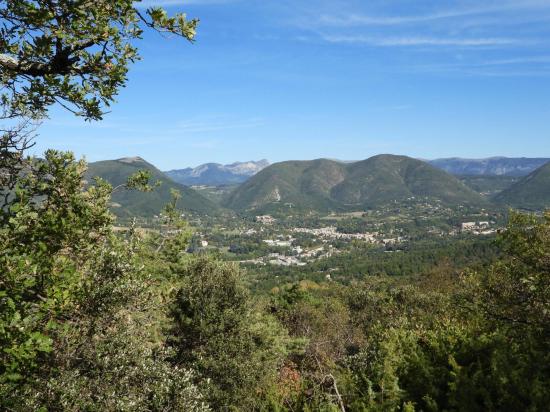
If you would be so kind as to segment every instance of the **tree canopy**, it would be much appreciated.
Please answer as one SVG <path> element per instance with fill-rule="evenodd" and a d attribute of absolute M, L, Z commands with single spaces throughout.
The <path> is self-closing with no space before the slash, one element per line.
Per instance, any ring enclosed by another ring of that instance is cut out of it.
<path fill-rule="evenodd" d="M 179 195 L 175 191 L 162 213 L 162 230 L 138 231 L 135 225 L 115 229 L 115 219 L 109 210 L 111 195 L 117 189 L 153 190 L 148 172 L 137 172 L 116 189 L 103 180 L 86 181 L 86 163 L 67 153 L 49 150 L 42 159 L 22 158 L 29 138 L 26 122 L 0 129 L 0 410 L 17 411 L 198 411 L 220 410 L 285 411 L 458 411 L 547 410 L 550 402 L 550 211 L 542 216 L 512 214 L 508 228 L 499 237 L 497 261 L 489 267 L 458 274 L 444 263 L 423 274 L 414 261 L 442 260 L 442 256 L 421 249 L 408 264 L 413 273 L 406 277 L 402 260 L 395 270 L 402 279 L 368 276 L 368 266 L 356 266 L 361 279 L 347 285 L 331 282 L 320 284 L 307 280 L 274 289 L 268 296 L 250 294 L 248 273 L 211 255 L 187 254 L 191 232 L 177 205 Z M 135 42 L 146 28 L 176 34 L 192 42 L 198 21 L 181 14 L 170 17 L 160 8 L 141 9 L 138 2 L 127 0 L 9 0 L 0 2 L 0 82 L 3 119 L 46 117 L 49 106 L 56 102 L 89 120 L 99 119 L 127 78 L 128 65 L 139 57 Z M 454 246 L 463 250 L 450 256 L 474 261 L 479 244 L 470 249 L 455 241 Z M 355 271 L 356 254 L 344 264 Z"/>
<path fill-rule="evenodd" d="M 142 8 L 139 1 L 125 0 L 6 0 L 0 2 L 0 82 L 3 90 L 0 97 L 4 112 L 2 116 L 10 118 L 22 116 L 41 117 L 45 115 L 49 106 L 57 102 L 67 109 L 89 120 L 98 120 L 113 101 L 119 89 L 126 84 L 129 64 L 140 58 L 134 41 L 142 38 L 143 29 L 147 28 L 180 36 L 190 41 L 194 40 L 198 19 L 188 19 L 183 12 L 170 17 L 165 10 L 159 7 Z"/>

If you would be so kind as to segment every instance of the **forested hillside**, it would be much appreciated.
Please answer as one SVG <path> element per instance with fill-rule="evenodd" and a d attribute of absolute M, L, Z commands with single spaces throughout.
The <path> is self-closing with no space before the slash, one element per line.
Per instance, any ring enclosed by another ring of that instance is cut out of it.
<path fill-rule="evenodd" d="M 477 192 L 490 197 L 499 193 L 508 188 L 521 179 L 520 177 L 496 175 L 459 175 L 458 178 L 466 185 Z"/>
<path fill-rule="evenodd" d="M 323 210 L 353 210 L 376 207 L 393 202 L 401 202 L 415 197 L 441 201 L 445 204 L 470 204 L 481 205 L 487 202 L 482 196 L 470 189 L 454 177 L 424 162 L 404 156 L 380 155 L 363 161 L 348 164 L 324 159 L 309 161 L 292 161 L 271 165 L 243 184 L 228 197 L 226 205 L 236 210 L 251 209 L 267 211 L 274 209 L 292 207 L 300 209 Z"/>
<path fill-rule="evenodd" d="M 550 163 L 547 164 L 537 169 L 525 177 L 521 179 L 505 190 L 495 196 L 495 201 L 514 207 L 534 210 L 538 210 L 550 207 Z"/>
<path fill-rule="evenodd" d="M 267 411 L 279 412 L 312 411 L 548 411 L 550 401 L 550 211 L 529 214 L 491 209 L 485 198 L 450 175 L 426 163 L 405 156 L 379 155 L 350 165 L 328 160 L 279 163 L 263 170 L 231 194 L 226 203 L 239 213 L 216 214 L 217 206 L 194 191 L 172 181 L 140 157 L 88 164 L 68 151 L 50 149 L 31 157 L 40 124 L 61 109 L 89 121 L 101 121 L 128 82 L 130 65 L 141 58 L 137 47 L 152 34 L 194 42 L 199 20 L 130 0 L 19 1 L 0 2 L 0 351 L 0 412 Z M 545 197 L 549 170 L 546 166 L 506 190 L 531 205 Z M 380 41 L 379 47 L 456 44 L 462 48 L 508 44 L 490 39 L 459 41 L 405 38 Z M 334 19 L 326 16 L 322 19 L 350 27 L 360 21 L 382 26 L 447 19 L 450 15 L 439 13 L 424 17 Z M 245 122 L 206 127 L 198 122 L 175 122 L 173 134 L 192 131 L 203 137 L 214 131 L 253 128 L 263 122 L 254 117 Z M 255 58 L 239 53 L 228 68 L 223 64 L 195 65 L 207 73 L 216 65 L 250 78 L 245 69 Z M 223 49 L 238 38 L 238 48 L 251 41 L 233 36 L 238 23 L 226 18 Z M 258 33 L 255 26 L 245 28 L 256 40 L 277 42 L 277 60 L 281 57 L 280 37 Z M 142 92 L 139 117 L 161 104 Z M 255 215 L 276 205 L 292 211 L 281 216 Z M 178 92 L 174 98 L 200 104 L 204 96 Z M 239 2 L 208 2 L 214 11 L 205 18 L 207 25 L 218 13 L 214 3 L 234 8 Z M 209 90 L 223 105 L 236 88 L 229 90 Z M 154 77 L 145 70 L 147 81 L 156 82 L 161 61 L 154 61 Z M 157 216 L 142 225 L 133 215 Z M 309 77 L 291 76 L 309 87 Z M 289 102 L 288 83 L 280 101 Z M 173 62 L 178 66 L 187 65 L 187 56 Z M 173 77 L 175 82 L 195 81 L 188 77 Z M 204 38 L 212 43 L 212 28 Z M 356 70 L 357 53 L 350 53 Z M 284 64 L 267 64 L 282 71 Z M 472 10 L 452 13 L 471 16 Z M 172 8 L 179 1 L 163 1 Z"/>
<path fill-rule="evenodd" d="M 97 176 L 107 181 L 114 187 L 120 187 L 112 194 L 112 211 L 119 217 L 126 218 L 135 216 L 142 217 L 151 217 L 158 214 L 162 208 L 170 199 L 171 190 L 178 190 L 182 196 L 179 205 L 183 211 L 215 214 L 219 207 L 191 188 L 176 183 L 169 179 L 153 165 L 138 157 L 90 163 L 86 176 L 90 182 Z M 140 170 L 148 173 L 151 182 L 155 190 L 147 192 L 127 190 L 123 186 L 129 177 Z"/>
<path fill-rule="evenodd" d="M 429 410 L 545 410 L 549 400 L 550 371 L 549 286 L 550 216 L 512 215 L 508 229 L 498 238 L 498 259 L 489 267 L 458 271 L 444 261 L 426 271 L 389 276 L 358 276 L 350 283 L 301 281 L 280 286 L 265 294 L 252 295 L 246 286 L 248 275 L 235 264 L 218 261 L 214 256 L 186 254 L 190 234 L 177 209 L 177 196 L 165 207 L 165 232 L 137 232 L 131 226 L 123 233 L 113 231 L 113 218 L 108 209 L 111 190 L 110 185 L 85 186 L 86 166 L 69 155 L 51 151 L 37 167 L 28 171 L 17 192 L 2 211 L 1 254 L 0 380 L 1 404 L 5 410 L 227 410 Z"/>

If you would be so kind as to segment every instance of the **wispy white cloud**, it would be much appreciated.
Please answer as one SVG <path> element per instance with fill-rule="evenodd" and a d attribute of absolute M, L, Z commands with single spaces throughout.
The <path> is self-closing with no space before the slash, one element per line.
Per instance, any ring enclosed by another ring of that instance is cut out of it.
<path fill-rule="evenodd" d="M 293 35 L 293 39 L 306 43 L 344 44 L 385 48 L 431 50 L 438 53 L 447 53 L 452 50 L 461 49 L 476 50 L 518 50 L 521 46 L 540 53 L 549 46 L 547 40 L 550 27 L 550 0 L 454 0 L 446 2 L 419 2 L 414 6 L 409 1 L 393 0 L 382 2 L 360 2 L 349 0 L 333 1 L 321 1 L 318 8 L 295 7 L 297 17 L 289 17 L 296 31 Z M 466 52 L 466 59 L 471 59 L 474 54 Z M 448 55 L 439 54 L 443 58 L 448 58 Z M 533 65 L 542 62 L 532 61 Z M 303 1 L 295 0 L 303 5 Z"/>
<path fill-rule="evenodd" d="M 325 34 L 321 37 L 326 41 L 332 43 L 364 44 L 374 46 L 389 47 L 393 46 L 398 47 L 423 46 L 444 46 L 473 47 L 501 46 L 521 43 L 519 40 L 508 38 L 452 38 L 430 37 L 375 37 L 363 35 L 327 35 Z"/>
<path fill-rule="evenodd" d="M 533 67 L 527 64 L 526 67 L 516 66 L 512 62 L 510 67 L 500 67 L 500 64 L 507 65 L 506 61 L 495 61 L 493 62 L 472 62 L 461 64 L 444 63 L 440 64 L 435 63 L 429 64 L 415 64 L 401 67 L 401 70 L 410 73 L 425 73 L 448 76 L 489 77 L 550 77 L 550 67 Z"/>
<path fill-rule="evenodd" d="M 449 19 L 453 19 L 477 15 L 507 13 L 519 11 L 537 11 L 541 9 L 550 10 L 550 2 L 546 0 L 519 0 L 511 1 L 492 2 L 488 4 L 480 4 L 474 7 L 470 7 L 441 10 L 419 15 L 409 15 L 387 16 L 364 14 L 355 12 L 349 13 L 324 14 L 320 15 L 316 22 L 319 26 L 337 26 L 341 27 L 360 26 L 390 26 L 412 24 Z"/>
<path fill-rule="evenodd" d="M 318 20 L 319 25 L 338 26 L 342 27 L 357 26 L 389 26 L 405 24 L 425 22 L 428 21 L 461 16 L 465 15 L 467 13 L 453 12 L 446 12 L 442 13 L 413 16 L 376 16 L 353 13 L 346 15 L 334 16 L 336 15 L 321 15 Z"/>
<path fill-rule="evenodd" d="M 530 57 L 522 57 L 516 58 L 495 60 L 485 61 L 478 64 L 480 66 L 498 66 L 515 65 L 519 65 L 537 63 L 550 63 L 550 56 L 532 56 Z"/>
<path fill-rule="evenodd" d="M 145 119 L 143 124 L 138 125 L 123 117 L 118 117 L 115 121 L 107 120 L 103 122 L 86 123 L 77 118 L 65 116 L 55 120 L 47 120 L 43 126 L 48 135 L 55 136 L 61 131 L 69 130 L 76 136 L 85 136 L 100 141 L 106 140 L 121 144 L 144 145 L 162 141 L 169 142 L 182 138 L 189 139 L 190 143 L 201 142 L 213 136 L 229 134 L 234 131 L 247 130 L 261 127 L 265 124 L 265 120 L 259 117 L 241 117 L 228 114 L 218 114 L 214 115 L 194 117 L 179 121 L 175 115 L 170 119 L 160 118 L 156 116 Z"/>
<path fill-rule="evenodd" d="M 196 133 L 219 132 L 227 130 L 242 129 L 246 129 L 258 127 L 264 124 L 263 120 L 258 118 L 252 118 L 236 121 L 226 120 L 222 119 L 181 121 L 176 124 L 175 127 L 170 129 L 170 133 Z"/>

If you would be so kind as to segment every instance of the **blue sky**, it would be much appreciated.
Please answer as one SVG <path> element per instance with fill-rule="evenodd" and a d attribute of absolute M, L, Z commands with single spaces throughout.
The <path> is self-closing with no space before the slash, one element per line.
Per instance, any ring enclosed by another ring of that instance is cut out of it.
<path fill-rule="evenodd" d="M 195 45 L 176 38 L 164 38 L 156 33 L 148 33 L 140 44 L 143 60 L 132 66 L 127 87 L 122 90 L 112 110 L 102 122 L 88 124 L 59 109 L 52 110 L 50 119 L 41 126 L 36 152 L 52 147 L 76 152 L 90 161 L 140 155 L 164 170 L 192 166 L 211 161 L 220 163 L 266 158 L 272 161 L 319 158 L 362 159 L 380 153 L 404 154 L 420 158 L 510 156 L 550 157 L 550 0 L 451 1 L 395 0 L 164 0 L 144 3 L 164 5 L 171 11 L 182 10 L 202 20 Z"/>

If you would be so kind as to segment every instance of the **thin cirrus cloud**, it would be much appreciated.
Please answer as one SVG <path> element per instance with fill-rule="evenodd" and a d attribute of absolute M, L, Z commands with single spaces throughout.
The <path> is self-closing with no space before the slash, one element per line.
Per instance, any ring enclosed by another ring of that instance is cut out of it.
<path fill-rule="evenodd" d="M 198 133 L 218 132 L 236 129 L 246 129 L 259 127 L 265 124 L 263 120 L 258 118 L 251 118 L 249 119 L 245 119 L 241 121 L 222 121 L 218 120 L 210 121 L 184 121 L 177 123 L 175 128 L 172 131 L 179 134 Z"/>
<path fill-rule="evenodd" d="M 507 38 L 452 38 L 430 37 L 375 37 L 360 35 L 322 35 L 323 40 L 332 43 L 362 44 L 374 46 L 387 47 L 434 46 L 480 47 L 499 46 L 518 44 L 519 40 Z"/>
<path fill-rule="evenodd" d="M 442 10 L 424 14 L 414 15 L 384 16 L 366 14 L 354 12 L 346 14 L 321 14 L 317 20 L 317 24 L 324 26 L 349 27 L 358 26 L 386 26 L 407 25 L 434 21 L 455 19 L 478 15 L 493 14 L 509 14 L 519 12 L 538 12 L 542 9 L 550 9 L 550 2 L 545 0 L 528 0 L 520 1 L 516 0 L 514 1 L 503 1 L 495 3 L 486 4 L 482 4 L 472 7 L 467 7 Z"/>
<path fill-rule="evenodd" d="M 539 67 L 539 70 L 533 70 L 539 66 L 532 66 L 533 63 L 550 63 L 550 56 L 530 56 L 506 59 L 490 60 L 485 60 L 477 62 L 469 62 L 464 64 L 456 63 L 424 65 L 424 66 L 416 65 L 414 69 L 422 71 L 428 70 L 434 72 L 439 72 L 466 71 L 470 74 L 477 74 L 487 76 L 546 76 L 550 75 L 550 69 L 546 66 Z M 496 72 L 491 70 L 503 68 L 507 70 Z"/>
<path fill-rule="evenodd" d="M 331 44 L 351 44 L 381 47 L 402 47 L 465 48 L 488 48 L 522 46 L 540 46 L 544 43 L 541 39 L 547 37 L 548 26 L 542 22 L 550 19 L 550 0 L 511 0 L 475 2 L 460 0 L 447 3 L 447 7 L 435 2 L 428 10 L 419 6 L 405 14 L 397 12 L 396 3 L 388 2 L 385 12 L 376 11 L 366 3 L 362 5 L 347 3 L 347 7 L 336 8 L 331 6 L 323 9 L 316 16 L 312 15 L 305 19 L 299 21 L 299 26 L 312 35 L 311 40 L 320 39 Z M 525 29 L 512 31 L 503 29 L 511 25 L 524 25 Z M 308 37 L 301 34 L 302 39 Z"/>
<path fill-rule="evenodd" d="M 479 64 L 479 66 L 500 66 L 517 65 L 521 65 L 533 63 L 550 63 L 550 56 L 533 56 L 529 57 L 525 57 L 508 59 L 495 60 L 489 61 L 485 61 Z"/>

